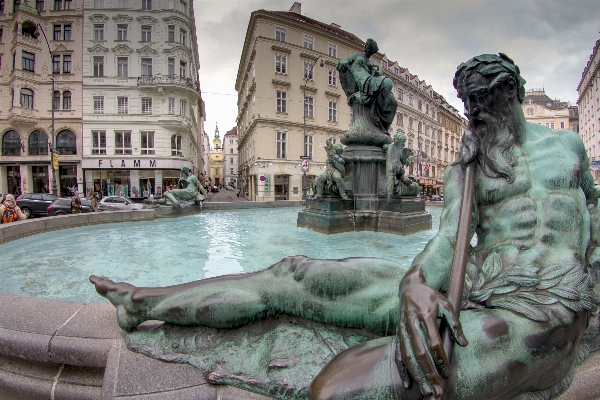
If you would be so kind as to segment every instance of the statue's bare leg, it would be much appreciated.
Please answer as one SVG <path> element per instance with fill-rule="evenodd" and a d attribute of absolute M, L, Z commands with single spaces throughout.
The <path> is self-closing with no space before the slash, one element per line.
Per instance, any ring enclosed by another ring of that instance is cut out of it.
<path fill-rule="evenodd" d="M 522 398 L 518 395 L 547 389 L 560 390 L 558 386 L 564 377 L 568 377 L 577 354 L 579 341 L 587 323 L 586 312 L 575 314 L 560 306 L 548 306 L 550 322 L 544 323 L 533 321 L 507 310 L 497 309 L 464 310 L 460 316 L 462 326 L 469 343 L 465 348 L 455 345 L 452 362 L 452 375 L 445 389 L 447 399 L 457 400 Z M 414 382 L 407 391 L 396 366 L 397 342 L 393 336 L 362 343 L 339 354 L 320 372 L 311 384 L 310 400 L 355 399 L 423 399 L 420 389 Z"/>
<path fill-rule="evenodd" d="M 318 260 L 297 256 L 286 258 L 264 270 L 250 273 L 223 276 L 162 288 L 138 288 L 127 283 L 116 283 L 106 278 L 90 277 L 90 281 L 95 284 L 97 292 L 110 300 L 117 309 L 118 324 L 125 330 L 131 330 L 145 320 L 160 320 L 180 325 L 200 325 L 215 328 L 235 328 L 264 317 L 284 313 L 338 326 L 364 328 L 381 335 L 395 333 L 397 319 L 398 293 L 397 285 L 405 271 L 404 267 L 387 260 L 364 258 L 354 258 L 339 260 Z"/>

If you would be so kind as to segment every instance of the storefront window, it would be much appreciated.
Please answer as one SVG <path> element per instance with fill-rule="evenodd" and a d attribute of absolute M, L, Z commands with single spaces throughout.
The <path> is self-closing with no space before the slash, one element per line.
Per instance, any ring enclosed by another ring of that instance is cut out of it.
<path fill-rule="evenodd" d="M 58 154 L 65 155 L 73 155 L 77 154 L 76 147 L 76 136 L 71 130 L 65 130 L 60 132 L 57 136 L 56 149 Z"/>
<path fill-rule="evenodd" d="M 15 195 L 21 195 L 21 187 L 20 166 L 6 166 L 7 175 L 7 181 L 8 193 Z"/>
<path fill-rule="evenodd" d="M 41 130 L 37 130 L 33 132 L 29 135 L 28 151 L 29 155 L 48 155 L 48 137 L 46 133 Z"/>
<path fill-rule="evenodd" d="M 21 155 L 21 144 L 20 135 L 16 131 L 12 130 L 4 134 L 2 141 L 2 156 L 17 156 Z"/>
<path fill-rule="evenodd" d="M 77 183 L 76 166 L 64 165 L 59 165 L 60 187 L 60 192 L 63 197 L 69 196 L 73 196 L 74 192 L 77 191 Z"/>

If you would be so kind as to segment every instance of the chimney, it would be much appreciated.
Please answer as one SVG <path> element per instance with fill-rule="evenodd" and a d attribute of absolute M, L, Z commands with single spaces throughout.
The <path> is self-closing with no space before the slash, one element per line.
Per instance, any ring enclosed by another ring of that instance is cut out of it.
<path fill-rule="evenodd" d="M 301 3 L 297 2 L 294 2 L 294 3 L 290 9 L 289 12 L 298 13 L 296 14 L 301 14 Z"/>

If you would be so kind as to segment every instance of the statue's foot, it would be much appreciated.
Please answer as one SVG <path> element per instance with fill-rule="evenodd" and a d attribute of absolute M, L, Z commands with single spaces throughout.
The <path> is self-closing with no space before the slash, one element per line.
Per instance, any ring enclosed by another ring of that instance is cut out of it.
<path fill-rule="evenodd" d="M 135 310 L 131 299 L 134 291 L 138 288 L 130 284 L 122 282 L 117 283 L 105 277 L 99 277 L 92 275 L 89 279 L 95 286 L 98 293 L 109 300 L 117 308 L 117 321 L 120 327 L 126 331 L 130 331 L 146 320 L 140 312 Z"/>

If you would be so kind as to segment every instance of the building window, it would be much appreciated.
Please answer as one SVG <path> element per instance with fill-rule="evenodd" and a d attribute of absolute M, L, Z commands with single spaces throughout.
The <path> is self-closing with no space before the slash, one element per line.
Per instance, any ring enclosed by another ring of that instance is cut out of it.
<path fill-rule="evenodd" d="M 333 122 L 337 122 L 337 103 L 332 101 L 329 101 L 328 106 L 328 121 Z"/>
<path fill-rule="evenodd" d="M 26 71 L 34 72 L 35 66 L 35 54 L 23 51 L 22 52 L 22 69 Z"/>
<path fill-rule="evenodd" d="M 303 76 L 305 80 L 313 80 L 313 64 L 310 62 L 305 61 L 303 64 L 304 65 L 303 72 Z"/>
<path fill-rule="evenodd" d="M 94 113 L 98 114 L 103 113 L 104 113 L 104 97 L 100 96 L 95 96 L 94 98 L 93 96 L 94 106 Z"/>
<path fill-rule="evenodd" d="M 171 137 L 171 142 L 172 156 L 182 156 L 182 137 L 178 135 L 175 135 Z"/>
<path fill-rule="evenodd" d="M 403 101 L 403 90 L 401 89 L 396 90 L 398 91 L 398 100 Z"/>
<path fill-rule="evenodd" d="M 117 57 L 117 73 L 118 77 L 128 77 L 128 58 L 126 57 Z"/>
<path fill-rule="evenodd" d="M 425 110 L 426 115 L 429 115 L 429 105 L 426 105 L 426 112 Z"/>
<path fill-rule="evenodd" d="M 168 58 L 168 75 L 172 77 L 175 75 L 174 71 L 175 59 L 173 58 Z"/>
<path fill-rule="evenodd" d="M 76 136 L 71 130 L 65 130 L 60 132 L 57 136 L 56 143 L 56 149 L 58 154 L 65 155 L 77 155 L 76 146 Z"/>
<path fill-rule="evenodd" d="M 142 0 L 142 10 L 151 10 L 152 8 L 152 4 L 151 0 Z"/>
<path fill-rule="evenodd" d="M 142 103 L 142 114 L 152 114 L 152 98 L 143 98 L 141 99 Z"/>
<path fill-rule="evenodd" d="M 175 114 L 175 98 L 168 98 L 168 114 L 173 115 Z"/>
<path fill-rule="evenodd" d="M 54 41 L 58 41 L 61 40 L 62 34 L 62 26 L 60 25 L 54 25 L 53 28 L 53 39 Z"/>
<path fill-rule="evenodd" d="M 104 131 L 92 131 L 92 154 L 106 154 L 106 132 Z"/>
<path fill-rule="evenodd" d="M 337 45 L 333 43 L 329 42 L 328 45 L 328 55 L 332 57 L 337 57 Z"/>
<path fill-rule="evenodd" d="M 420 99 L 418 102 L 418 110 L 421 111 L 422 111 L 422 102 Z"/>
<path fill-rule="evenodd" d="M 117 26 L 117 40 L 122 41 L 123 41 L 127 40 L 128 36 L 128 25 L 124 25 L 120 24 L 118 25 Z"/>
<path fill-rule="evenodd" d="M 2 156 L 17 155 L 21 155 L 21 141 L 20 136 L 15 130 L 11 130 L 4 134 L 2 141 Z"/>
<path fill-rule="evenodd" d="M 180 61 L 180 77 L 186 77 L 186 71 L 187 65 L 185 61 Z"/>
<path fill-rule="evenodd" d="M 331 86 L 337 86 L 337 71 L 334 69 L 330 68 L 329 70 L 328 68 L 328 84 Z"/>
<path fill-rule="evenodd" d="M 71 93 L 70 91 L 67 91 L 63 92 L 63 109 L 66 110 L 70 110 L 71 108 Z"/>
<path fill-rule="evenodd" d="M 115 131 L 115 154 L 132 154 L 132 149 L 131 132 L 123 131 Z"/>
<path fill-rule="evenodd" d="M 277 41 L 286 42 L 286 32 L 285 28 L 277 27 L 276 26 L 275 33 L 275 38 Z"/>
<path fill-rule="evenodd" d="M 129 0 L 118 0 L 118 8 L 129 8 Z"/>
<path fill-rule="evenodd" d="M 310 157 L 311 160 L 313 157 L 313 149 L 314 135 L 305 135 L 304 148 L 304 155 Z"/>
<path fill-rule="evenodd" d="M 285 91 L 281 91 L 277 90 L 276 93 L 276 111 L 279 113 L 287 113 L 287 94 Z"/>
<path fill-rule="evenodd" d="M 413 127 L 413 119 L 411 118 L 409 118 L 409 129 L 411 129 L 412 131 Z"/>
<path fill-rule="evenodd" d="M 413 96 L 411 93 L 409 96 L 409 105 L 411 105 L 412 107 L 413 103 Z"/>
<path fill-rule="evenodd" d="M 313 36 L 305 34 L 304 35 L 304 39 L 303 44 L 305 49 L 306 48 L 312 50 L 313 50 L 313 44 L 314 40 Z"/>
<path fill-rule="evenodd" d="M 555 126 L 554 122 L 549 122 L 551 123 L 546 123 L 546 127 L 550 128 L 551 129 L 555 129 Z"/>
<path fill-rule="evenodd" d="M 152 59 L 150 58 L 142 58 L 141 61 L 142 76 L 152 76 Z"/>
<path fill-rule="evenodd" d="M 122 114 L 128 114 L 128 97 L 117 97 L 117 113 Z"/>
<path fill-rule="evenodd" d="M 94 0 L 94 8 L 104 8 L 104 0 Z"/>
<path fill-rule="evenodd" d="M 283 131 L 276 131 L 276 138 L 277 154 L 277 158 L 280 159 L 286 159 L 286 145 L 287 141 L 286 140 L 287 132 Z"/>
<path fill-rule="evenodd" d="M 71 71 L 71 55 L 63 55 L 63 71 L 62 71 L 64 74 L 72 72 Z"/>
<path fill-rule="evenodd" d="M 144 155 L 155 154 L 154 143 L 154 132 L 152 131 L 142 131 L 141 134 L 141 154 Z"/>
<path fill-rule="evenodd" d="M 58 91 L 54 91 L 53 98 L 52 106 L 54 110 L 60 109 L 60 92 Z"/>
<path fill-rule="evenodd" d="M 58 55 L 59 56 L 53 56 L 52 59 L 52 63 L 53 73 L 58 74 L 60 73 L 60 58 L 62 58 Z"/>
<path fill-rule="evenodd" d="M 46 133 L 41 130 L 36 130 L 30 134 L 28 141 L 28 155 L 44 155 L 48 154 L 48 137 Z"/>
<path fill-rule="evenodd" d="M 276 54 L 275 59 L 276 57 L 276 70 L 275 68 L 276 73 L 286 74 L 287 72 L 287 56 L 283 55 Z"/>
<path fill-rule="evenodd" d="M 394 67 L 394 72 L 397 76 L 399 73 L 399 69 L 396 67 Z"/>
<path fill-rule="evenodd" d="M 23 108 L 33 109 L 34 107 L 34 94 L 32 90 L 27 88 L 22 88 L 20 91 L 20 106 Z"/>
<path fill-rule="evenodd" d="M 311 118 L 315 117 L 314 116 L 314 98 L 312 97 L 305 97 L 304 102 L 304 116 Z"/>
<path fill-rule="evenodd" d="M 104 39 L 104 25 L 102 24 L 94 24 L 94 40 L 97 41 L 103 41 Z"/>
<path fill-rule="evenodd" d="M 187 32 L 185 29 L 181 29 L 180 27 L 180 43 L 185 46 L 187 43 Z"/>
<path fill-rule="evenodd" d="M 170 42 L 174 42 L 175 40 L 175 25 L 168 25 L 168 37 L 167 41 Z"/>
<path fill-rule="evenodd" d="M 186 117 L 187 101 L 183 99 L 182 99 L 180 101 L 180 116 Z"/>
<path fill-rule="evenodd" d="M 564 122 L 560 122 L 560 129 L 565 129 L 565 123 Z"/>
<path fill-rule="evenodd" d="M 399 126 L 403 126 L 403 115 L 402 113 L 398 113 L 397 116 L 397 125 Z"/>
<path fill-rule="evenodd" d="M 104 69 L 103 71 L 104 63 L 104 57 L 102 56 L 94 56 L 93 59 L 93 76 L 104 76 Z"/>
<path fill-rule="evenodd" d="M 42 0 L 36 0 L 36 2 L 35 7 L 38 12 L 42 12 L 44 8 L 44 1 Z"/>
<path fill-rule="evenodd" d="M 152 27 L 150 26 L 142 26 L 141 29 L 141 41 L 144 42 L 151 42 L 152 40 L 151 35 L 152 37 Z"/>
<path fill-rule="evenodd" d="M 388 67 L 388 65 L 387 61 L 383 60 L 382 61 L 382 69 L 387 69 Z"/>

